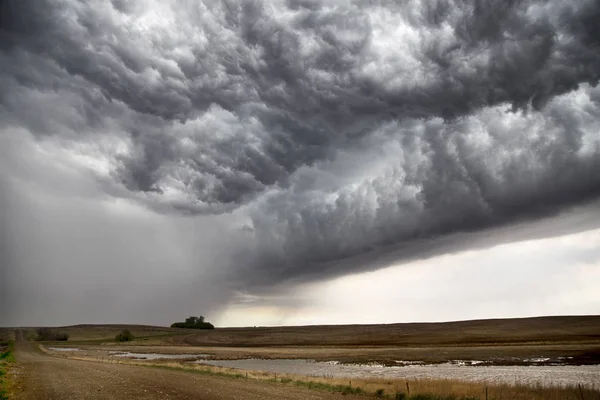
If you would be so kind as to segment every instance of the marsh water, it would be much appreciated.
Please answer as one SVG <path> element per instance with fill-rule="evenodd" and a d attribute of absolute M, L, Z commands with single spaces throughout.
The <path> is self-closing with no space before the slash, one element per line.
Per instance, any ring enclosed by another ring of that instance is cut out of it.
<path fill-rule="evenodd" d="M 153 353 L 140 353 L 125 351 L 107 351 L 110 356 L 134 359 L 139 360 L 194 360 L 208 357 L 208 354 L 193 353 L 195 354 L 175 354 Z M 49 350 L 59 352 L 77 352 L 83 350 L 79 348 L 61 347 L 48 347 Z"/>
<path fill-rule="evenodd" d="M 150 353 L 137 353 L 131 352 L 113 351 L 109 351 L 109 355 L 110 354 L 116 357 L 120 357 L 136 359 L 143 360 L 152 360 L 173 359 L 171 360 L 180 359 L 192 359 L 205 358 L 209 355 L 203 354 L 172 354 Z"/>
<path fill-rule="evenodd" d="M 68 352 L 79 351 L 82 350 L 78 348 L 62 347 L 48 347 L 49 350 L 60 352 Z"/>
<path fill-rule="evenodd" d="M 272 359 L 241 359 L 239 360 L 205 360 L 196 362 L 216 366 L 252 370 L 257 370 L 275 373 L 314 376 L 361 378 L 436 379 L 450 379 L 497 383 L 519 384 L 553 386 L 564 386 L 581 384 L 587 386 L 600 386 L 600 365 L 574 366 L 568 365 L 546 366 L 484 366 L 455 364 L 450 363 L 433 365 L 413 365 L 395 366 L 342 364 L 335 362 L 317 362 L 310 360 Z"/>

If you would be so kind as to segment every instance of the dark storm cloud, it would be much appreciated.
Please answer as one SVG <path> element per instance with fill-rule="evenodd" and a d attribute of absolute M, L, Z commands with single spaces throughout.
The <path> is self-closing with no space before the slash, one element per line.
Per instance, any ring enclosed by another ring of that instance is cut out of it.
<path fill-rule="evenodd" d="M 594 0 L 568 4 L 558 1 L 385 2 L 261 1 L 99 2 L 4 0 L 0 4 L 0 59 L 2 63 L 1 128 L 23 127 L 41 139 L 50 137 L 88 144 L 110 139 L 121 144 L 110 149 L 97 145 L 95 154 L 107 159 L 111 170 L 99 178 L 109 194 L 131 198 L 165 212 L 206 215 L 232 213 L 241 221 L 246 243 L 230 250 L 248 266 L 239 269 L 241 279 L 280 279 L 321 270 L 321 264 L 421 239 L 486 228 L 556 214 L 563 209 L 593 199 L 600 195 L 598 125 L 600 117 L 597 84 L 600 74 L 599 4 Z"/>

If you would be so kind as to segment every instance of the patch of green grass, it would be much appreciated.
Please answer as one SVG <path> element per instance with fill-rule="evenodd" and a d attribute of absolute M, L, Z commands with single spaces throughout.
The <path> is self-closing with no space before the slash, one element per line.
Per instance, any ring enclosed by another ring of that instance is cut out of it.
<path fill-rule="evenodd" d="M 344 394 L 364 394 L 364 391 L 359 387 L 354 387 L 346 385 L 340 385 L 330 384 L 322 382 L 306 381 L 301 380 L 292 381 L 294 385 L 311 389 L 322 390 L 332 392 L 338 392 Z"/>
<path fill-rule="evenodd" d="M 13 355 L 14 347 L 14 343 L 11 341 L 6 344 L 2 344 L 3 347 L 7 346 L 5 350 L 0 354 L 0 400 L 8 400 L 8 381 L 7 376 L 9 365 L 15 361 Z"/>

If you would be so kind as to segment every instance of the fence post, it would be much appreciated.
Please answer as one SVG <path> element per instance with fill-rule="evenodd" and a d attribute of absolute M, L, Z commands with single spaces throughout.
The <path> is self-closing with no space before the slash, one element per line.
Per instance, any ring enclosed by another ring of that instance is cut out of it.
<path fill-rule="evenodd" d="M 485 399 L 488 400 L 488 388 L 486 384 L 485 391 Z"/>
<path fill-rule="evenodd" d="M 579 393 L 580 393 L 581 400 L 585 400 L 582 388 L 582 385 L 580 384 L 578 384 Z"/>
<path fill-rule="evenodd" d="M 406 381 L 407 395 L 407 397 L 410 397 L 410 392 L 409 383 L 410 382 Z"/>
<path fill-rule="evenodd" d="M 352 385 L 351 380 L 349 380 L 349 386 L 351 389 Z"/>

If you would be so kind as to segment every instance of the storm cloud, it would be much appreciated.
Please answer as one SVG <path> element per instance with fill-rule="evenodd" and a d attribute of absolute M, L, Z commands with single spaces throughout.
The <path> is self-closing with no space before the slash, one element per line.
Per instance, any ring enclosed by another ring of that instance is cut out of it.
<path fill-rule="evenodd" d="M 445 238 L 547 217 L 596 200 L 600 194 L 600 4 L 596 1 L 376 1 L 260 0 L 153 1 L 0 0 L 0 139 L 22 136 L 65 161 L 65 167 L 83 171 L 95 187 L 93 197 L 128 200 L 164 217 L 189 221 L 201 230 L 224 223 L 228 244 L 210 264 L 237 289 L 323 273 L 338 275 L 369 266 L 369 262 L 345 262 L 350 256 L 364 260 L 381 251 L 392 251 L 398 260 L 432 252 Z M 4 163 L 4 179 L 15 175 L 27 153 Z M 7 248 L 11 231 L 0 232 L 0 249 Z M 0 181 L 0 200 L 11 186 Z M 7 250 L 1 262 L 16 266 Z M 0 204 L 0 221 L 4 220 L 7 206 Z"/>

